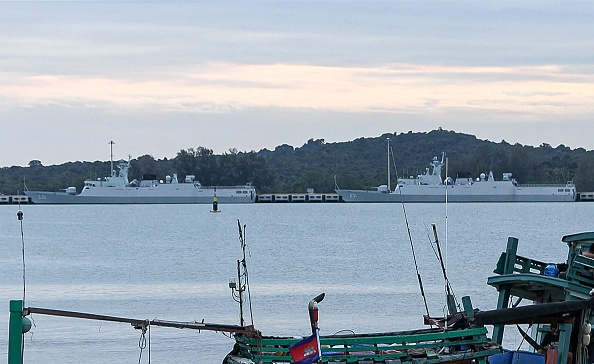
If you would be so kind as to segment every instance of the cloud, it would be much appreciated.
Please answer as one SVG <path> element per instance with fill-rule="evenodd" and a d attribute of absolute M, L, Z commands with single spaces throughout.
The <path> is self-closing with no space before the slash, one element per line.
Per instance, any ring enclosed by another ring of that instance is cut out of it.
<path fill-rule="evenodd" d="M 269 107 L 323 110 L 343 112 L 363 112 L 376 111 L 402 113 L 438 112 L 448 109 L 475 109 L 540 113 L 580 114 L 589 112 L 594 98 L 594 82 L 592 74 L 576 74 L 561 66 L 485 67 L 396 64 L 365 67 L 354 67 L 278 64 L 255 64 L 210 63 L 176 72 L 165 79 L 158 77 L 146 80 L 71 76 L 65 75 L 38 75 L 18 77 L 11 74 L 0 74 L 0 108 L 11 108 L 15 105 L 25 106 L 54 104 L 69 105 L 110 105 L 135 109 L 172 110 L 191 113 L 217 113 L 246 108 L 265 108 Z"/>
<path fill-rule="evenodd" d="M 592 141 L 584 132 L 591 124 L 594 87 L 593 49 L 593 2 L 577 1 L 568 5 L 551 1 L 518 1 L 510 2 L 313 1 L 309 2 L 264 1 L 252 2 L 10 2 L 0 5 L 0 122 L 6 135 L 28 135 L 3 143 L 4 163 L 25 163 L 32 159 L 59 162 L 73 158 L 103 158 L 104 140 L 117 139 L 119 146 L 130 146 L 126 154 L 152 153 L 169 156 L 179 148 L 203 145 L 221 152 L 233 146 L 241 150 L 271 148 L 284 143 L 299 145 L 311 137 L 336 141 L 397 131 L 425 131 L 441 127 L 489 138 L 538 144 L 545 142 L 592 148 Z M 60 140 L 53 148 L 47 148 L 46 140 Z M 20 156 L 8 151 L 21 149 Z"/>

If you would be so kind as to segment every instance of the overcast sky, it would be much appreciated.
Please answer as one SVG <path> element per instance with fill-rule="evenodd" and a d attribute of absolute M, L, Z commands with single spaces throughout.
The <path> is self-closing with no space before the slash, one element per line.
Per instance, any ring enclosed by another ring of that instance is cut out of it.
<path fill-rule="evenodd" d="M 109 159 L 109 141 L 113 139 L 115 159 L 148 155 L 172 158 L 181 148 L 204 146 L 219 154 L 233 147 L 241 151 L 272 149 L 281 144 L 300 146 L 312 138 L 334 142 L 389 133 L 443 129 L 472 134 L 481 139 L 538 146 L 542 143 L 594 150 L 594 2 L 516 1 L 309 1 L 115 2 L 0 2 L 0 166 L 25 165 L 37 158 L 45 165 Z"/>

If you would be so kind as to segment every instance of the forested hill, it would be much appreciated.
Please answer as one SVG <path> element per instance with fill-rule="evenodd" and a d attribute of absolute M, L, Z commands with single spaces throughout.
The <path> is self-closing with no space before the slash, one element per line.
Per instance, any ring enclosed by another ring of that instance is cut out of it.
<path fill-rule="evenodd" d="M 313 188 L 317 192 L 329 192 L 334 190 L 335 182 L 342 188 L 370 188 L 386 183 L 388 142 L 389 137 L 394 159 L 391 163 L 392 187 L 396 182 L 397 177 L 416 175 L 423 172 L 433 158 L 445 152 L 448 159 L 448 176 L 455 177 L 463 172 L 475 177 L 493 170 L 495 178 L 500 180 L 504 172 L 510 172 L 519 183 L 563 183 L 573 179 L 579 191 L 594 191 L 594 151 L 587 151 L 582 148 L 572 150 L 562 145 L 554 147 L 544 143 L 537 147 L 481 140 L 471 135 L 438 129 L 427 133 L 414 132 L 386 134 L 372 138 L 360 138 L 349 142 L 325 143 L 323 139 L 311 139 L 301 147 L 282 145 L 271 151 L 264 149 L 258 152 L 242 152 L 232 149 L 221 155 L 216 155 L 206 147 L 181 149 L 174 158 L 156 160 L 148 154 L 131 161 L 130 179 L 140 179 L 144 173 L 156 174 L 159 179 L 177 172 L 181 181 L 188 174 L 194 174 L 203 185 L 231 185 L 253 183 L 258 192 L 305 192 L 307 188 Z M 84 179 L 95 179 L 110 174 L 110 161 L 74 162 L 45 167 L 40 160 L 32 160 L 27 167 L 5 167 L 0 169 L 0 193 L 12 194 L 23 190 L 23 179 L 30 190 L 45 190 L 56 191 L 75 185 L 80 192 Z"/>
<path fill-rule="evenodd" d="M 501 179 L 504 172 L 510 172 L 519 183 L 565 183 L 570 180 L 576 182 L 579 191 L 594 191 L 594 151 L 587 151 L 582 148 L 572 150 L 562 145 L 554 147 L 544 143 L 538 147 L 515 145 L 502 141 L 498 143 L 477 139 L 476 136 L 438 129 L 427 133 L 400 133 L 386 134 L 373 138 L 361 138 L 348 142 L 326 143 L 322 140 L 310 140 L 300 148 L 295 148 L 285 145 L 277 147 L 273 152 L 262 149 L 258 154 L 264 156 L 277 177 L 278 187 L 285 191 L 303 191 L 307 186 L 323 191 L 330 191 L 334 189 L 334 175 L 340 188 L 366 189 L 387 183 L 387 138 L 390 138 L 394 159 L 391 163 L 391 185 L 394 186 L 397 176 L 406 177 L 423 173 L 435 155 L 440 158 L 443 151 L 448 159 L 448 175 L 455 178 L 459 173 L 469 173 L 474 177 L 492 170 L 496 179 Z"/>

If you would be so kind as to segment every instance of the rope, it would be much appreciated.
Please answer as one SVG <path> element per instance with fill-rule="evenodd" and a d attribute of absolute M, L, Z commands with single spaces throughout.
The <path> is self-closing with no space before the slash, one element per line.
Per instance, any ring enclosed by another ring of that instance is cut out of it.
<path fill-rule="evenodd" d="M 143 350 L 147 348 L 147 342 L 148 344 L 148 363 L 150 364 L 150 324 L 148 320 L 142 324 L 141 331 L 141 333 L 138 344 L 140 351 L 139 355 L 138 364 L 142 363 L 141 362 Z M 146 336 L 147 330 L 148 328 L 148 342 Z"/>

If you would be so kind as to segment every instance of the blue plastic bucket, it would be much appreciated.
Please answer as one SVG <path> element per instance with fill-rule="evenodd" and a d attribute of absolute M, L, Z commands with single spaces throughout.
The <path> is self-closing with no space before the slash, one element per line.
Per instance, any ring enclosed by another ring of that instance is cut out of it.
<path fill-rule="evenodd" d="M 488 357 L 488 360 L 489 364 L 512 364 L 513 352 L 508 350 L 504 350 L 504 352 L 500 354 L 495 354 Z"/>
<path fill-rule="evenodd" d="M 554 277 L 558 277 L 559 275 L 559 270 L 555 263 L 548 263 L 544 269 L 544 275 L 547 276 Z"/>
<path fill-rule="evenodd" d="M 513 356 L 512 359 L 511 364 L 545 364 L 546 356 L 543 354 L 520 350 L 513 352 Z"/>

